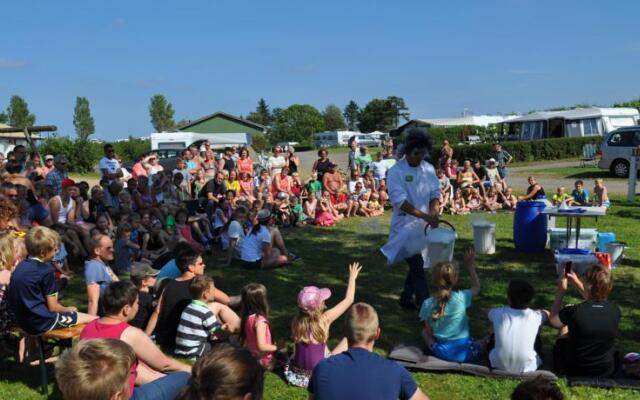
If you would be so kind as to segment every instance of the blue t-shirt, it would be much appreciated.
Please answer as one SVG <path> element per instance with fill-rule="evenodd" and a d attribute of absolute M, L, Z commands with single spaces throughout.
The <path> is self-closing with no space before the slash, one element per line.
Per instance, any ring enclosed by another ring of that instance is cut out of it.
<path fill-rule="evenodd" d="M 100 287 L 100 300 L 108 286 L 113 280 L 108 272 L 107 267 L 104 263 L 96 259 L 92 259 L 85 262 L 84 269 L 85 279 L 86 285 L 94 284 L 98 284 Z"/>
<path fill-rule="evenodd" d="M 254 262 L 260 260 L 263 254 L 263 244 L 269 244 L 271 241 L 271 236 L 269 230 L 265 226 L 261 225 L 258 231 L 255 234 L 251 231 L 247 234 L 241 244 L 240 255 L 241 260 L 249 262 Z"/>
<path fill-rule="evenodd" d="M 115 243 L 115 269 L 118 274 L 129 272 L 130 270 L 132 259 L 136 254 L 136 250 L 133 248 L 128 246 L 130 241 L 127 237 L 126 239 L 117 239 Z"/>
<path fill-rule="evenodd" d="M 57 254 L 53 257 L 52 262 L 52 263 L 56 263 L 63 264 L 65 259 L 68 255 L 68 253 L 65 246 L 63 242 L 59 242 L 59 250 Z"/>
<path fill-rule="evenodd" d="M 175 259 L 172 259 L 164 265 L 156 276 L 157 281 L 159 281 L 166 278 L 170 279 L 174 279 L 178 277 L 182 274 L 178 268 Z"/>
<path fill-rule="evenodd" d="M 580 192 L 574 189 L 571 194 L 574 200 L 580 204 L 584 204 L 588 203 L 589 195 L 587 189 L 584 189 Z"/>
<path fill-rule="evenodd" d="M 313 394 L 315 400 L 349 400 L 398 399 L 409 399 L 415 394 L 418 388 L 416 382 L 406 369 L 395 362 L 382 357 L 365 349 L 359 348 L 349 348 L 348 351 L 335 355 L 323 360 L 315 367 L 307 390 Z"/>
<path fill-rule="evenodd" d="M 57 313 L 50 312 L 47 305 L 47 297 L 57 295 L 53 269 L 51 265 L 32 258 L 27 258 L 18 264 L 10 279 L 9 304 L 15 315 L 18 325 L 29 334 L 37 335 L 48 331 L 57 323 Z"/>
<path fill-rule="evenodd" d="M 472 304 L 472 295 L 470 289 L 451 292 L 450 298 L 445 307 L 444 314 L 439 320 L 432 320 L 432 314 L 437 308 L 437 300 L 434 296 L 425 300 L 421 308 L 419 315 L 421 321 L 428 321 L 431 327 L 434 337 L 438 340 L 455 340 L 470 337 L 469 330 L 468 318 L 466 314 L 466 309 Z"/>

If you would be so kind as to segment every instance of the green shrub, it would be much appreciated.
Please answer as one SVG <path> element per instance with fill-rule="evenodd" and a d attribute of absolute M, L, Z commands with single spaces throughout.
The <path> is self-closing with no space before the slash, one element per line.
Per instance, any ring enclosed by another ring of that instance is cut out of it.
<path fill-rule="evenodd" d="M 600 144 L 602 139 L 599 135 L 592 137 L 564 138 L 545 139 L 530 141 L 509 141 L 503 142 L 503 148 L 509 152 L 514 158 L 514 161 L 525 162 L 537 160 L 553 160 L 567 158 L 578 157 L 582 155 L 582 147 L 586 144 Z M 461 163 L 467 159 L 474 159 L 478 158 L 484 160 L 494 157 L 495 153 L 492 144 L 459 145 L 453 145 L 454 151 L 454 158 Z M 437 161 L 440 156 L 440 146 L 435 143 L 432 155 L 432 160 Z"/>
<path fill-rule="evenodd" d="M 270 145 L 265 135 L 255 134 L 256 135 L 252 135 L 252 142 L 251 146 L 256 152 L 260 152 L 269 150 L 270 146 Z"/>
<path fill-rule="evenodd" d="M 134 160 L 142 154 L 151 150 L 151 144 L 149 139 L 132 138 L 131 135 L 127 141 L 115 142 L 113 144 L 116 155 L 123 161 Z"/>
<path fill-rule="evenodd" d="M 102 145 L 98 143 L 94 143 L 84 140 L 72 140 L 68 137 L 60 137 L 54 136 L 40 142 L 38 147 L 39 151 L 42 155 L 51 154 L 55 156 L 61 154 L 67 158 L 69 170 L 70 172 L 83 173 L 94 171 L 97 164 L 103 153 Z"/>

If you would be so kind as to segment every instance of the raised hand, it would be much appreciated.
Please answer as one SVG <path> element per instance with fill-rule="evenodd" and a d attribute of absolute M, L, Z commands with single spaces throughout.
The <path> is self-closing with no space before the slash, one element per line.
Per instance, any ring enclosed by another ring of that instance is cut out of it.
<path fill-rule="evenodd" d="M 349 267 L 349 279 L 352 280 L 356 280 L 359 274 L 362 269 L 362 267 L 358 261 L 351 263 Z"/>
<path fill-rule="evenodd" d="M 474 248 L 470 246 L 466 248 L 463 255 L 463 259 L 464 265 L 468 267 L 476 265 L 475 264 L 475 260 L 476 254 Z"/>

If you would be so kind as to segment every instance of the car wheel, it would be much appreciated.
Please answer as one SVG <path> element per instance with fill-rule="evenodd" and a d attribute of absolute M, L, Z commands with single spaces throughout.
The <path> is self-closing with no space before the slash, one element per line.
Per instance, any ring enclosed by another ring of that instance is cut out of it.
<path fill-rule="evenodd" d="M 611 172 L 617 177 L 622 177 L 620 178 L 628 177 L 629 171 L 629 162 L 625 160 L 615 160 L 612 165 L 611 168 Z"/>

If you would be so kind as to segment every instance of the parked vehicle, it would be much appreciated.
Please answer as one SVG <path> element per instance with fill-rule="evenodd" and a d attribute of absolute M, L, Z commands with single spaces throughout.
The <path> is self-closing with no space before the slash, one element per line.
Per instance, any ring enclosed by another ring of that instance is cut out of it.
<path fill-rule="evenodd" d="M 315 133 L 314 136 L 313 143 L 315 147 L 345 146 L 347 146 L 349 139 L 354 135 L 358 134 L 357 132 L 349 131 L 324 131 L 326 132 Z"/>
<path fill-rule="evenodd" d="M 355 139 L 358 145 L 359 146 L 378 147 L 380 146 L 382 142 L 378 139 L 374 138 L 372 135 L 368 134 L 357 134 L 349 138 L 349 142 L 350 142 Z"/>
<path fill-rule="evenodd" d="M 144 153 L 139 157 L 143 158 L 152 153 L 154 153 L 158 155 L 160 165 L 166 170 L 172 171 L 176 168 L 177 158 L 181 153 L 185 148 L 165 148 L 156 150 L 152 150 Z M 130 160 L 124 162 L 122 166 L 128 170 L 131 171 L 137 160 Z"/>
<path fill-rule="evenodd" d="M 604 169 L 609 169 L 616 177 L 628 177 L 630 165 L 630 160 L 632 156 L 632 151 L 640 145 L 640 126 L 637 125 L 618 129 L 606 135 L 601 147 L 601 158 L 598 163 L 598 167 Z"/>

